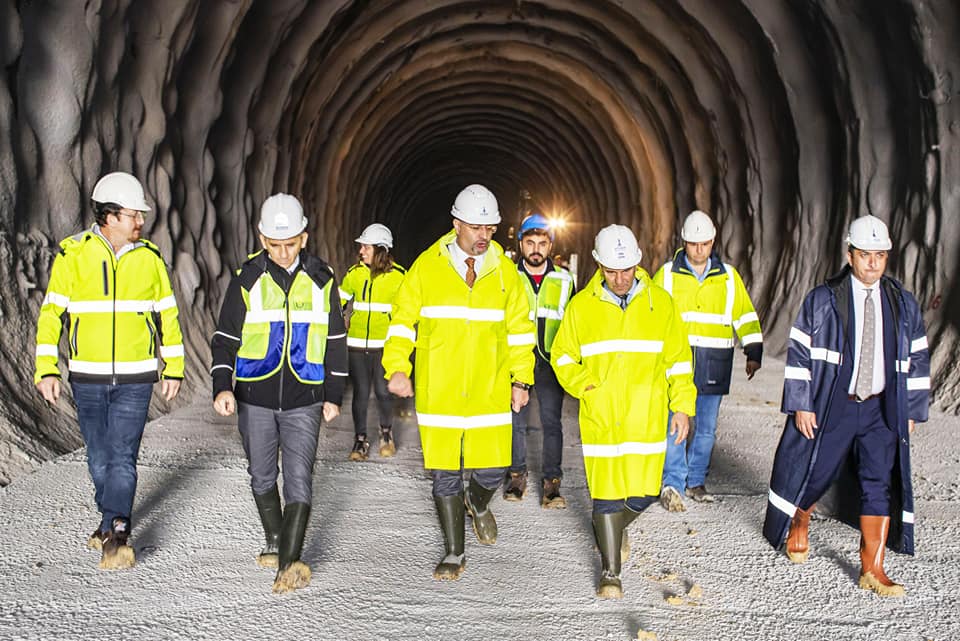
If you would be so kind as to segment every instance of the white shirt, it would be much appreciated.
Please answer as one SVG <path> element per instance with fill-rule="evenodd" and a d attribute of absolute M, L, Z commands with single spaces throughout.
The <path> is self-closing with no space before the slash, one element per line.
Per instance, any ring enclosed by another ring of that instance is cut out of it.
<path fill-rule="evenodd" d="M 466 258 L 471 256 L 462 250 L 455 241 L 447 246 L 450 253 L 453 265 L 460 277 L 466 282 L 466 277 L 467 269 Z M 478 277 L 487 252 L 483 253 L 472 257 L 475 258 L 474 270 Z"/>
<path fill-rule="evenodd" d="M 875 328 L 873 377 L 872 394 L 878 394 L 884 391 L 885 385 L 885 367 L 883 337 L 883 323 L 881 299 L 879 290 L 880 282 L 878 281 L 869 288 L 851 274 L 851 278 L 854 307 L 855 331 L 853 368 L 848 393 L 855 394 L 860 359 L 864 309 L 866 298 L 865 290 L 870 289 L 870 300 L 874 307 Z"/>

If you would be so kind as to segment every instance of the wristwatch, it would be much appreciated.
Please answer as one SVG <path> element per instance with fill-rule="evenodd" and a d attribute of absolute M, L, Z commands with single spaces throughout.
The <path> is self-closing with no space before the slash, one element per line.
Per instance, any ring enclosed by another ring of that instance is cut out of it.
<path fill-rule="evenodd" d="M 519 389 L 527 391 L 532 387 L 530 384 L 527 384 L 520 381 L 513 381 L 512 386 Z"/>

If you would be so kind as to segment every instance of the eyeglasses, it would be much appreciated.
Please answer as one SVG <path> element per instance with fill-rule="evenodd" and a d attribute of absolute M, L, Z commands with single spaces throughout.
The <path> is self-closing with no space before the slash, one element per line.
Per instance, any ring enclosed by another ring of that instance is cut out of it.
<path fill-rule="evenodd" d="M 138 211 L 132 214 L 123 212 L 124 211 L 115 212 L 115 215 L 129 217 L 142 222 L 145 222 L 145 216 L 144 212 Z"/>
<path fill-rule="evenodd" d="M 481 225 L 475 224 L 463 223 L 464 226 L 469 230 L 475 233 L 478 233 L 482 231 L 487 231 L 492 235 L 496 233 L 498 226 L 496 225 Z"/>

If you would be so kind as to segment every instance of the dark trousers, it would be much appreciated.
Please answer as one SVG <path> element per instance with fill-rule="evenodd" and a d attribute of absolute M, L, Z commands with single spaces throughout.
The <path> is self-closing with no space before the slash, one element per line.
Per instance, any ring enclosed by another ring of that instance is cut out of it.
<path fill-rule="evenodd" d="M 809 482 L 799 506 L 806 510 L 818 500 L 829 487 L 852 448 L 856 464 L 860 487 L 861 515 L 889 516 L 889 490 L 898 442 L 897 434 L 888 427 L 883 415 L 881 397 L 861 402 L 842 400 L 842 412 L 834 414 L 839 418 L 828 427 L 820 426 L 824 431 L 820 436 L 819 450 Z"/>
<path fill-rule="evenodd" d="M 95 502 L 102 515 L 101 531 L 109 531 L 114 517 L 130 518 L 138 479 L 137 464 L 141 440 L 145 425 L 153 384 L 123 384 L 71 383 L 77 409 L 79 426 L 86 445 L 88 469 L 95 488 Z"/>
<path fill-rule="evenodd" d="M 561 465 L 562 459 L 563 437 L 561 421 L 561 412 L 564 393 L 549 362 L 545 360 L 537 353 L 534 376 L 535 384 L 533 389 L 537 397 L 543 436 L 542 459 L 542 473 L 544 478 L 563 478 Z M 530 404 L 512 414 L 512 459 L 510 472 L 526 472 L 526 436 L 529 420 Z"/>
<path fill-rule="evenodd" d="M 464 489 L 462 470 L 431 470 L 433 481 L 433 496 L 441 497 L 455 496 L 462 493 Z M 489 490 L 497 488 L 504 476 L 505 468 L 483 468 L 472 470 L 472 478 L 482 487 Z"/>
<path fill-rule="evenodd" d="M 349 373 L 353 388 L 352 411 L 356 436 L 367 433 L 367 422 L 368 402 L 372 385 L 377 402 L 381 427 L 392 427 L 393 398 L 388 391 L 382 362 L 383 349 L 364 350 L 360 349 L 349 349 Z"/>
<path fill-rule="evenodd" d="M 312 503 L 312 477 L 322 416 L 322 401 L 311 405 L 290 410 L 279 411 L 245 403 L 238 403 L 238 425 L 247 459 L 253 493 L 257 495 L 265 494 L 277 483 L 279 472 L 278 461 L 283 463 L 283 495 L 286 503 Z"/>
<path fill-rule="evenodd" d="M 635 497 L 629 497 L 625 500 L 613 500 L 593 499 L 593 512 L 596 514 L 611 514 L 619 512 L 625 508 L 633 512 L 638 513 L 642 512 L 653 503 L 657 500 L 657 496 L 639 496 Z"/>

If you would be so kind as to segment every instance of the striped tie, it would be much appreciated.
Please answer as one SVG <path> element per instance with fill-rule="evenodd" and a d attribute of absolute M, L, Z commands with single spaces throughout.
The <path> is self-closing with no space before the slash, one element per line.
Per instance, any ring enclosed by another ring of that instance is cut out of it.
<path fill-rule="evenodd" d="M 862 401 L 872 395 L 873 385 L 873 373 L 875 338 L 875 309 L 871 299 L 871 290 L 867 288 L 864 306 L 863 325 L 861 340 L 861 346 L 856 387 L 856 396 Z"/>
<path fill-rule="evenodd" d="M 468 257 L 464 260 L 467 266 L 467 270 L 465 276 L 465 280 L 468 287 L 472 288 L 475 282 L 476 278 L 476 273 L 474 267 L 476 258 L 472 257 Z"/>

